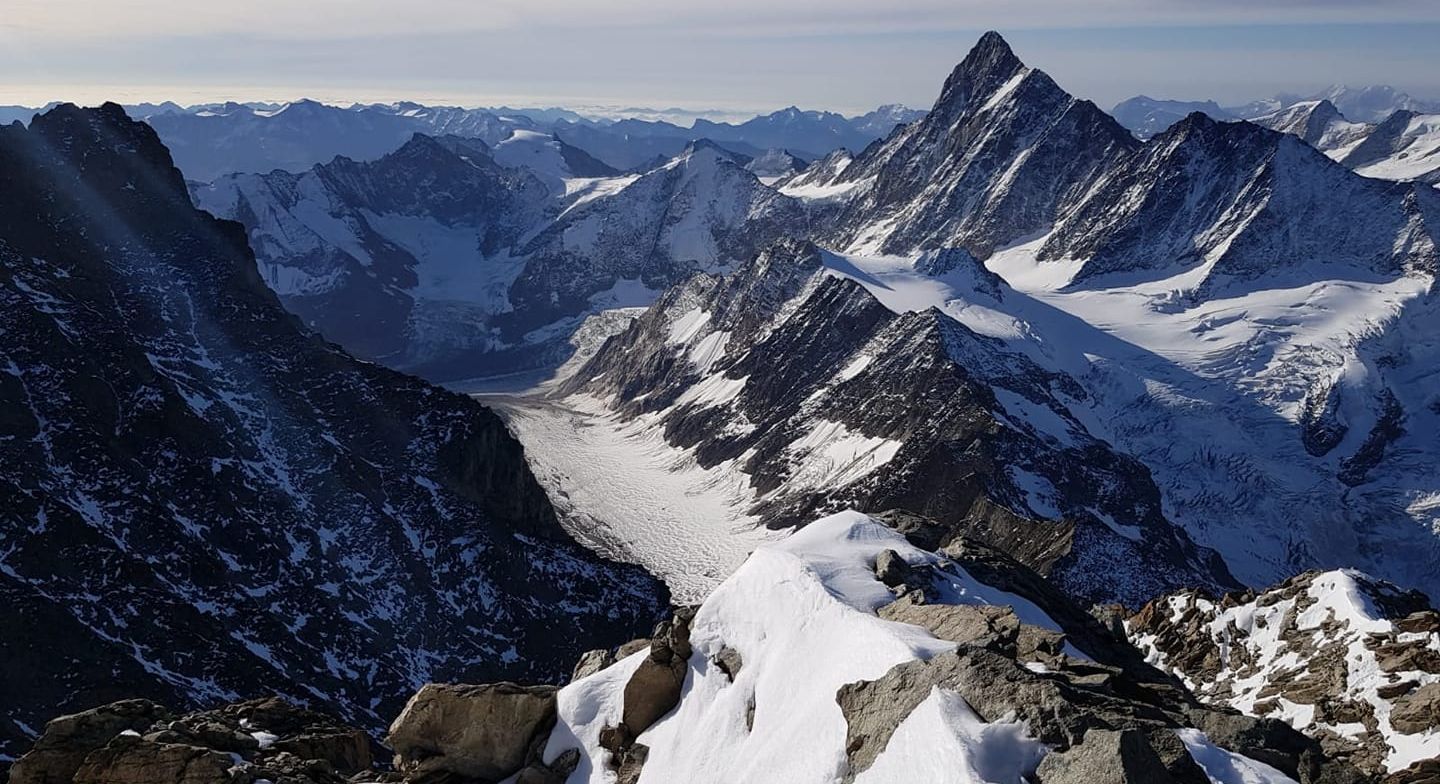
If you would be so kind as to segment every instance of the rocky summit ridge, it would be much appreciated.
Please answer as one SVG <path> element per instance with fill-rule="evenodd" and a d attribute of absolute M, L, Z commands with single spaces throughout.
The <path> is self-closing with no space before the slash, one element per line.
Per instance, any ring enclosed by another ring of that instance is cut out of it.
<path fill-rule="evenodd" d="M 410 699 L 385 736 L 394 764 L 378 764 L 363 734 L 277 700 L 252 700 L 176 717 L 154 703 L 131 700 L 56 719 L 15 769 L 13 783 L 184 781 L 188 784 L 333 784 L 361 782 L 561 784 L 565 782 L 784 781 L 907 782 L 1031 781 L 1038 784 L 1206 782 L 1427 782 L 1425 762 L 1388 774 L 1368 769 L 1276 718 L 1255 718 L 1203 701 L 1126 641 L 1114 613 L 1088 613 L 1030 569 L 984 544 L 958 539 L 940 547 L 944 526 L 901 511 L 873 517 L 847 511 L 816 521 L 789 539 L 761 549 L 699 606 L 676 609 L 648 638 L 583 655 L 568 686 L 428 684 Z"/>

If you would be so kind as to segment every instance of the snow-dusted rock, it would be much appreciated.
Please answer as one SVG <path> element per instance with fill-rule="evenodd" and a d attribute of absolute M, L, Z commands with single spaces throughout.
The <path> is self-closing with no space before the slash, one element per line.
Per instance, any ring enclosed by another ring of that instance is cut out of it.
<path fill-rule="evenodd" d="M 1440 616 L 1420 593 L 1407 592 L 1354 571 L 1308 572 L 1260 593 L 1230 594 L 1216 600 L 1189 591 L 1155 600 L 1126 623 L 1131 639 L 1148 653 L 1152 662 L 1181 676 L 1202 699 L 1252 714 L 1282 718 L 1370 773 L 1397 772 L 1418 761 L 1440 755 L 1440 726 L 1435 721 L 1440 681 Z"/>
<path fill-rule="evenodd" d="M 1014 561 L 988 549 L 979 560 L 924 551 L 876 519 L 850 511 L 813 522 L 785 541 L 760 548 L 697 609 L 689 629 L 692 647 L 678 705 L 647 729 L 617 745 L 629 699 L 627 686 L 649 655 L 641 652 L 560 689 L 558 721 L 541 756 L 546 760 L 581 751 L 571 782 L 672 782 L 784 781 L 789 782 L 1019 782 L 1048 767 L 1057 771 L 1103 763 L 1130 774 L 1114 781 L 1194 781 L 1200 767 L 1213 771 L 1207 780 L 1230 783 L 1242 768 L 1252 782 L 1343 781 L 1349 768 L 1320 756 L 1317 744 L 1284 725 L 1206 708 L 1075 606 Z M 892 550 L 922 576 L 912 588 L 930 606 L 966 605 L 1014 613 L 1021 629 L 1035 626 L 1072 641 L 1046 664 L 1018 650 L 1014 639 L 991 635 L 961 643 L 939 639 L 920 626 L 884 617 L 896 595 L 875 577 L 874 560 Z M 969 572 L 976 563 L 1022 587 L 1019 594 L 998 589 Z M 1201 723 L 1223 731 L 1225 722 L 1249 729 L 1220 741 L 1195 728 Z M 744 658 L 738 673 L 715 662 L 727 648 Z M 1110 732 L 1131 733 L 1119 744 Z"/>
<path fill-rule="evenodd" d="M 723 467 L 748 486 L 750 496 L 739 503 L 771 526 L 786 528 L 817 513 L 848 505 L 875 512 L 895 507 L 915 509 L 1000 546 L 1083 596 L 1140 603 L 1168 584 L 1234 584 L 1214 554 L 1198 549 L 1164 518 L 1144 468 L 1113 452 L 1070 413 L 1070 405 L 1085 394 L 1071 377 L 1045 369 L 933 309 L 896 313 L 857 281 L 867 276 L 842 258 L 801 241 L 776 243 L 729 277 L 699 277 L 666 293 L 657 304 L 610 340 L 558 392 L 598 398 L 691 454 L 704 468 Z M 940 281 L 969 289 L 978 300 L 989 292 L 1004 299 L 1003 284 L 963 251 L 922 259 L 921 286 Z"/>

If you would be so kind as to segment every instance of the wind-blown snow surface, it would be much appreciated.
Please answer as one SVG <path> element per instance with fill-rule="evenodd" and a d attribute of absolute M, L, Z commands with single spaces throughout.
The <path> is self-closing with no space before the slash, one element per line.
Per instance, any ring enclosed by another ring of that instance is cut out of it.
<path fill-rule="evenodd" d="M 882 619 L 874 613 L 895 597 L 875 576 L 873 563 L 882 550 L 893 550 L 911 564 L 939 563 L 937 555 L 918 549 L 893 530 L 867 516 L 849 510 L 815 521 L 784 541 L 761 547 L 701 605 L 691 626 L 690 641 L 694 648 L 678 708 L 637 737 L 649 749 L 639 783 L 770 782 L 832 784 L 847 772 L 847 725 L 835 695 L 845 684 L 880 678 L 897 665 L 954 650 L 954 642 L 937 639 L 921 627 Z M 959 695 L 936 688 L 900 725 L 874 763 L 854 780 L 868 784 L 1021 782 L 1048 751 L 1020 722 L 983 722 Z M 603 727 L 620 722 L 624 685 L 648 653 L 641 651 L 596 674 L 574 682 L 558 693 L 558 719 L 544 755 L 549 759 L 578 746 L 583 758 L 568 782 L 611 782 L 599 736 Z M 980 584 L 955 563 L 944 567 L 953 584 L 944 603 L 1014 605 L 1024 622 L 1059 631 L 1060 625 L 1024 598 Z M 726 646 L 738 652 L 744 663 L 733 679 L 711 661 Z M 1258 766 L 1264 776 L 1241 778 L 1212 774 L 1213 782 L 1285 782 L 1284 777 Z M 1193 730 L 1183 736 L 1187 744 L 1227 759 L 1230 754 L 1210 745 L 1203 734 Z M 753 704 L 753 720 L 747 728 L 747 713 Z"/>
<path fill-rule="evenodd" d="M 1274 276 L 1266 287 L 1182 307 L 1173 306 L 1175 292 L 1191 288 L 1193 271 L 1143 283 L 1086 288 L 1069 285 L 1078 263 L 1035 260 L 1044 237 L 997 252 L 986 265 L 1015 287 L 998 300 L 965 281 L 949 281 L 917 273 L 914 258 L 830 254 L 830 273 L 854 279 L 897 312 L 935 307 L 980 334 L 998 337 L 1043 365 L 1069 373 L 1092 393 L 1088 406 L 1072 401 L 1072 413 L 1092 431 L 1148 464 L 1162 490 L 1167 517 L 1183 525 L 1197 542 L 1220 551 L 1237 577 L 1253 585 L 1272 584 L 1303 567 L 1356 566 L 1403 584 L 1436 590 L 1440 496 L 1432 470 L 1437 458 L 1434 374 L 1440 343 L 1423 325 L 1440 323 L 1429 275 L 1385 279 L 1343 268 L 1309 270 L 1309 278 Z M 1337 479 L 1374 447 L 1376 429 L 1383 431 L 1387 388 L 1406 406 L 1405 432 L 1384 448 L 1383 461 L 1348 484 Z M 1331 417 L 1343 423 L 1343 436 L 1325 455 L 1310 454 L 1301 435 L 1318 399 L 1334 399 Z"/>

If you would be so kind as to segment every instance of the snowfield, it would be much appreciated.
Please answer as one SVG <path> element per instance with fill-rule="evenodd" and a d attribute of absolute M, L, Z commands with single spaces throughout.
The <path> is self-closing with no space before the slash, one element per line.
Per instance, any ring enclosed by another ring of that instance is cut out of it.
<path fill-rule="evenodd" d="M 734 571 L 757 545 L 780 538 L 781 533 L 758 527 L 757 520 L 743 512 L 752 497 L 747 476 L 727 465 L 703 470 L 689 453 L 668 445 L 649 417 L 625 422 L 596 401 L 579 397 L 558 401 L 539 398 L 482 397 L 504 413 L 511 429 L 525 446 L 532 471 L 547 490 L 569 532 L 581 542 L 607 556 L 639 564 L 666 582 L 677 604 L 697 603 Z"/>

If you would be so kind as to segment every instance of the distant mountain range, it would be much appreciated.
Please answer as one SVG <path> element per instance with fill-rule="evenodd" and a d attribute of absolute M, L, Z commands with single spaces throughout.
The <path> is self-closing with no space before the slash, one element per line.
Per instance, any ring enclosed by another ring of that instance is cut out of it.
<path fill-rule="evenodd" d="M 807 111 L 792 107 L 736 124 L 695 116 L 688 127 L 664 119 L 594 118 L 566 109 L 468 109 L 426 106 L 409 102 L 341 107 L 305 100 L 281 104 L 236 102 L 182 107 L 173 103 L 131 105 L 126 112 L 154 126 L 188 179 L 207 182 L 229 173 L 267 173 L 276 169 L 299 173 L 339 155 L 364 162 L 394 151 L 415 133 L 461 136 L 496 144 L 518 129 L 558 135 L 616 169 L 630 170 L 679 154 L 691 141 L 706 138 L 753 158 L 770 149 L 783 149 L 810 161 L 843 146 L 856 151 L 923 113 L 893 104 L 850 119 L 831 112 Z M 0 123 L 27 122 L 37 109 L 0 106 Z M 635 110 L 642 117 L 673 117 L 676 113 Z"/>
<path fill-rule="evenodd" d="M 1386 85 L 1358 87 L 1335 85 L 1313 95 L 1283 94 L 1238 106 L 1222 107 L 1213 101 L 1190 101 L 1157 99 L 1142 95 L 1122 101 L 1111 110 L 1111 114 L 1124 126 L 1143 139 L 1156 135 L 1192 112 L 1200 112 L 1221 121 L 1252 120 L 1301 104 L 1311 104 L 1325 101 L 1350 120 L 1366 123 L 1379 123 L 1398 111 L 1426 114 L 1440 113 L 1440 99 L 1432 100 L 1420 99 Z"/>
<path fill-rule="evenodd" d="M 710 470 L 752 476 L 754 514 L 902 503 L 949 517 L 969 535 L 1003 537 L 993 506 L 1028 520 L 1065 521 L 1066 530 L 1024 526 L 1029 544 L 1053 543 L 1052 572 L 1074 592 L 1148 591 L 1147 565 L 1162 562 L 1181 580 L 1227 580 L 1200 554 L 1216 550 L 1234 577 L 1251 584 L 1280 580 L 1301 566 L 1357 565 L 1407 585 L 1436 589 L 1433 478 L 1440 405 L 1426 376 L 1436 357 L 1434 277 L 1440 265 L 1440 192 L 1426 185 L 1367 178 L 1337 163 L 1294 134 L 1194 113 L 1144 143 L 1093 104 L 1073 97 L 991 34 L 954 70 L 928 115 L 855 156 L 830 156 L 775 187 L 805 205 L 818 253 L 769 253 L 720 282 L 697 281 L 671 291 L 577 372 L 573 390 L 651 426 Z M 1176 532 L 1171 556 L 1124 557 L 1127 535 L 1154 547 L 1165 538 L 1136 529 L 1146 475 L 1164 498 L 1155 525 Z M 997 399 L 948 391 L 953 378 L 978 379 Z M 1105 462 L 1099 443 L 1140 461 L 1143 471 Z M 1066 478 L 1109 465 L 1123 481 Z M 1003 433 L 967 434 L 962 425 L 988 419 Z M 1008 438 L 1038 439 L 1005 459 Z M 941 478 L 965 475 L 977 484 L 962 491 Z M 1103 500 L 1085 495 L 1096 483 L 1119 494 Z M 966 467 L 934 468 L 959 452 Z"/>

